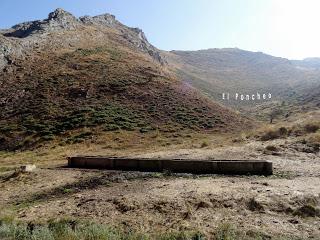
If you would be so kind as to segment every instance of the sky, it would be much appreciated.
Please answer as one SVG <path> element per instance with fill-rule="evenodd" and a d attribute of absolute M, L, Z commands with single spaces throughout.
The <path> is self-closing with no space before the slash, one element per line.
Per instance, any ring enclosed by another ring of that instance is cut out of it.
<path fill-rule="evenodd" d="M 77 16 L 89 15 L 94 16 L 99 14 L 108 13 L 115 15 L 118 20 L 129 26 L 142 28 L 149 41 L 158 48 L 165 50 L 195 50 L 213 48 L 238 48 L 246 50 L 263 52 L 275 56 L 293 59 L 301 59 L 309 57 L 320 57 L 320 32 L 319 28 L 320 18 L 320 0 L 314 0 L 156 0 L 52 0 L 0 0 L 0 29 L 8 28 L 18 23 L 32 20 L 43 19 L 47 17 L 48 13 L 59 7 Z"/>

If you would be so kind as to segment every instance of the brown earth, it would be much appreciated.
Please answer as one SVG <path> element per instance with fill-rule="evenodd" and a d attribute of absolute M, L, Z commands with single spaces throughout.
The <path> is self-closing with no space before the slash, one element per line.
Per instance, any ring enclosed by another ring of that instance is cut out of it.
<path fill-rule="evenodd" d="M 158 152 L 151 148 L 141 153 L 141 148 L 133 148 L 117 152 L 104 150 L 103 154 L 140 156 L 149 157 L 169 157 L 231 159 L 262 159 L 271 160 L 274 165 L 274 175 L 269 177 L 255 176 L 228 176 L 212 175 L 198 176 L 186 174 L 148 173 L 69 169 L 58 167 L 59 164 L 65 164 L 65 160 L 58 158 L 54 165 L 48 163 L 34 172 L 26 174 L 10 175 L 11 171 L 1 174 L 1 194 L 0 203 L 2 215 L 15 215 L 17 219 L 27 221 L 43 221 L 49 219 L 67 217 L 92 220 L 144 232 L 161 232 L 173 230 L 198 230 L 209 237 L 221 223 L 230 223 L 245 231 L 258 231 L 267 236 L 280 236 L 299 237 L 299 239 L 320 239 L 320 170 L 319 153 L 307 153 L 296 147 L 298 143 L 296 138 L 279 139 L 265 142 L 257 141 L 247 141 L 243 143 L 232 143 L 222 144 L 215 136 L 207 137 L 209 147 L 201 148 L 201 140 L 195 141 L 182 145 L 158 146 Z M 267 146 L 279 146 L 276 153 L 269 151 Z M 13 158 L 8 157 L 4 162 Z"/>

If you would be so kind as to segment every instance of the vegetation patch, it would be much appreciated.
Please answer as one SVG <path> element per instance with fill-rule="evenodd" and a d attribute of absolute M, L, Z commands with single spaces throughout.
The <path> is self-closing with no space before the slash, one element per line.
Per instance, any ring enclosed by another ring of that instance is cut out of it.
<path fill-rule="evenodd" d="M 8 126 L 0 124 L 0 141 L 4 141 L 3 148 L 6 142 L 17 134 L 18 143 L 11 142 L 12 145 L 7 146 L 5 150 L 23 149 L 31 147 L 43 142 L 51 141 L 57 138 L 58 139 L 61 137 L 65 138 L 64 142 L 68 144 L 80 143 L 94 135 L 94 128 L 99 127 L 106 131 L 115 131 L 120 130 L 131 131 L 138 130 L 143 133 L 155 130 L 156 128 L 152 126 L 141 117 L 139 113 L 120 105 L 110 103 L 103 106 L 92 108 L 81 109 L 67 112 L 63 115 L 52 118 L 45 116 L 42 118 L 36 118 L 35 116 L 29 115 L 21 119 L 20 124 Z M 77 133 L 72 133 L 76 130 Z"/>
<path fill-rule="evenodd" d="M 45 223 L 35 223 L 31 222 L 27 223 L 17 223 L 13 221 L 8 221 L 4 220 L 0 221 L 0 238 L 10 240 L 25 240 L 29 239 L 38 240 L 71 240 L 69 239 L 78 240 L 149 240 L 153 239 L 158 240 L 199 240 L 204 239 L 200 233 L 196 232 L 175 232 L 148 234 L 136 232 L 129 229 L 118 229 L 107 225 L 81 221 L 65 219 L 61 220 L 52 220 Z"/>
<path fill-rule="evenodd" d="M 286 128 L 282 127 L 281 127 L 277 129 L 271 129 L 267 131 L 260 137 L 261 141 L 267 141 L 276 139 L 283 138 L 287 137 L 288 132 Z"/>
<path fill-rule="evenodd" d="M 36 222 L 17 222 L 12 218 L 7 218 L 0 219 L 0 238 L 10 240 L 25 240 L 29 239 L 38 240 L 119 240 L 204 240 L 208 239 L 221 240 L 298 240 L 302 239 L 294 236 L 272 236 L 266 233 L 254 230 L 242 230 L 231 224 L 227 223 L 223 223 L 215 228 L 213 234 L 209 236 L 197 231 L 169 231 L 164 233 L 160 232 L 148 233 L 138 232 L 131 229 L 128 226 L 120 228 L 112 227 L 108 225 L 85 221 L 70 219 L 50 220 L 46 223 Z"/>
<path fill-rule="evenodd" d="M 320 209 L 319 209 L 314 206 L 310 204 L 305 204 L 307 205 L 304 205 L 295 210 L 293 213 L 295 215 L 303 217 L 319 217 L 320 215 Z"/>
<path fill-rule="evenodd" d="M 260 139 L 262 141 L 267 141 L 272 140 L 289 137 L 295 137 L 304 136 L 312 134 L 315 138 L 314 139 L 318 138 L 316 137 L 319 133 L 320 126 L 320 122 L 310 122 L 312 123 L 296 124 L 291 126 L 285 127 L 284 126 L 278 127 L 270 127 L 258 132 L 258 135 L 255 136 Z"/>
<path fill-rule="evenodd" d="M 251 198 L 248 202 L 247 204 L 248 208 L 250 211 L 254 211 L 263 212 L 264 210 L 264 208 L 262 204 L 258 202 L 255 198 Z"/>
<path fill-rule="evenodd" d="M 208 129 L 213 129 L 216 124 L 221 123 L 221 122 L 213 117 L 207 116 L 203 114 L 199 114 L 200 109 L 194 109 L 182 108 L 178 108 L 180 109 L 176 109 L 173 113 L 173 119 L 174 121 L 179 123 L 183 126 L 187 128 L 193 129 L 197 128 Z"/>

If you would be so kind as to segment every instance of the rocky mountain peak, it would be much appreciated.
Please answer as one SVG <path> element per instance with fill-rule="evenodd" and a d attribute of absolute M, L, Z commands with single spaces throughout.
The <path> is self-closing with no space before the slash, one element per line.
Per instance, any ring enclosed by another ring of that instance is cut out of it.
<path fill-rule="evenodd" d="M 70 13 L 60 8 L 59 8 L 54 11 L 55 12 L 50 13 L 47 20 L 43 20 L 46 22 L 48 22 L 50 26 L 49 29 L 51 28 L 55 29 L 57 28 L 70 29 L 74 29 L 79 24 L 79 20 L 74 16 Z"/>
<path fill-rule="evenodd" d="M 36 33 L 40 33 L 41 34 L 47 32 L 57 31 L 62 29 L 66 29 L 70 30 L 72 29 L 76 29 L 79 24 L 79 20 L 74 16 L 70 13 L 58 7 L 54 12 L 50 13 L 47 19 L 28 22 L 18 24 L 14 26 L 5 33 L 3 35 L 7 37 L 12 37 L 23 38 L 27 37 Z"/>
<path fill-rule="evenodd" d="M 56 10 L 50 13 L 49 12 L 48 20 L 64 19 L 67 18 L 74 18 L 75 20 L 75 17 L 70 13 L 61 8 L 57 8 Z"/>
<path fill-rule="evenodd" d="M 165 60 L 160 56 L 160 51 L 150 44 L 142 30 L 138 28 L 132 28 L 125 25 L 116 20 L 115 16 L 111 14 L 104 14 L 96 16 L 86 16 L 78 18 L 63 9 L 59 8 L 49 14 L 47 19 L 21 23 L 16 25 L 9 29 L 2 30 L 0 35 L 3 39 L 0 38 L 0 46 L 3 41 L 15 43 L 14 44 L 13 52 L 18 53 L 19 56 L 22 55 L 21 49 L 28 51 L 33 49 L 33 46 L 43 46 L 49 42 L 56 33 L 62 32 L 67 33 L 69 30 L 73 32 L 60 42 L 60 44 L 67 44 L 72 41 L 75 42 L 79 41 L 78 35 L 85 34 L 82 29 L 88 29 L 89 32 L 95 29 L 101 33 L 100 37 L 105 35 L 114 34 L 104 30 L 110 28 L 115 29 L 127 44 L 149 55 L 159 63 L 164 64 Z M 8 61 L 5 59 L 12 54 L 0 48 L 0 70 L 4 68 Z M 5 48 L 7 49 L 8 44 L 4 44 Z"/>

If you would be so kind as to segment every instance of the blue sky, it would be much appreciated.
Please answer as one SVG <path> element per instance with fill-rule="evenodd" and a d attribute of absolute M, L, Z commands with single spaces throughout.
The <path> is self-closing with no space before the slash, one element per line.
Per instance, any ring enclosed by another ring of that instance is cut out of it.
<path fill-rule="evenodd" d="M 0 28 L 7 28 L 15 24 L 26 21 L 46 18 L 48 13 L 59 7 L 63 8 L 76 16 L 91 15 L 96 15 L 104 13 L 111 13 L 116 15 L 117 19 L 129 26 L 142 28 L 150 42 L 160 49 L 169 50 L 194 50 L 212 48 L 235 47 L 247 50 L 264 52 L 272 55 L 295 59 L 301 59 L 307 57 L 320 57 L 320 34 L 318 25 L 320 18 L 318 12 L 320 8 L 320 1 L 316 0 L 157 0 L 76 0 L 30 0 L 26 1 L 18 0 L 0 0 Z"/>

